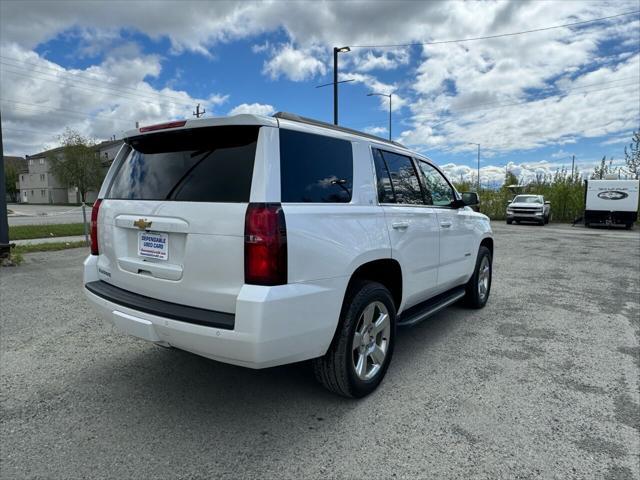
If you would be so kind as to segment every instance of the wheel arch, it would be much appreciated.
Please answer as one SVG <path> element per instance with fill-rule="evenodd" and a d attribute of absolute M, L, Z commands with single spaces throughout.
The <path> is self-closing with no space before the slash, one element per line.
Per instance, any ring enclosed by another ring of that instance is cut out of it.
<path fill-rule="evenodd" d="M 492 258 L 493 258 L 494 249 L 494 245 L 493 238 L 491 237 L 486 237 L 482 239 L 480 243 L 479 248 L 483 246 L 487 247 L 489 250 L 491 254 Z"/>
<path fill-rule="evenodd" d="M 344 293 L 339 317 L 330 346 L 336 342 L 342 328 L 344 311 L 347 306 L 346 302 L 353 290 L 360 283 L 364 281 L 372 281 L 383 284 L 390 292 L 397 312 L 402 302 L 402 270 L 398 261 L 391 258 L 379 258 L 362 263 L 355 269 L 351 275 Z"/>

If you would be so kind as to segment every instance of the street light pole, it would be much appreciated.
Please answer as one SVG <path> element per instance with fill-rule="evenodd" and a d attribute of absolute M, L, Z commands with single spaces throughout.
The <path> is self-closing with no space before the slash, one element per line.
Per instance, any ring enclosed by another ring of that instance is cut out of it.
<path fill-rule="evenodd" d="M 350 47 L 346 46 L 347 47 L 333 47 L 333 59 L 334 63 L 333 74 L 333 89 L 334 111 L 334 125 L 338 125 L 338 61 L 338 53 L 345 53 L 350 51 Z"/>
<path fill-rule="evenodd" d="M 392 138 L 392 96 L 393 92 L 389 94 L 377 93 L 373 92 L 375 93 L 370 93 L 366 95 L 369 96 L 383 96 L 389 98 L 389 126 L 388 124 L 389 139 L 391 142 Z"/>

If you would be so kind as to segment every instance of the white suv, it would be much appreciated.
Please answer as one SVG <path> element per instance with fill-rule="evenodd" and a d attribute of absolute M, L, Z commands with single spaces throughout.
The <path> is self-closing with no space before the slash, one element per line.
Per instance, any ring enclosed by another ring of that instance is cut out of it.
<path fill-rule="evenodd" d="M 282 112 L 272 117 L 248 115 L 166 123 L 129 132 L 101 188 L 91 216 L 91 254 L 84 263 L 84 291 L 101 314 L 124 332 L 160 345 L 179 348 L 220 361 L 257 369 L 311 359 L 317 377 L 328 389 L 345 396 L 360 397 L 373 391 L 386 373 L 394 348 L 396 327 L 414 324 L 464 297 L 470 307 L 483 308 L 490 292 L 493 242 L 489 219 L 466 206 L 478 203 L 476 193 L 459 195 L 442 173 L 430 160 L 394 142 Z"/>

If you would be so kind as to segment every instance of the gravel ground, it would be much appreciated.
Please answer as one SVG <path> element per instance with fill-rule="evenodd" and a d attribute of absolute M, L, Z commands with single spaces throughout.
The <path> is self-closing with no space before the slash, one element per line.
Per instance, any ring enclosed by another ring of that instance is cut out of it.
<path fill-rule="evenodd" d="M 400 331 L 392 365 L 379 391 L 357 402 L 333 396 L 316 384 L 306 363 L 258 371 L 225 365 L 176 350 L 167 350 L 120 334 L 97 320 L 81 293 L 81 265 L 86 249 L 27 255 L 24 266 L 0 269 L 1 334 L 0 421 L 1 478 L 112 478 L 116 479 L 169 478 L 201 479 L 276 478 L 477 478 L 640 479 L 640 280 L 640 232 L 507 225 L 496 224 L 495 274 L 491 299 L 485 309 L 475 312 L 454 306 L 416 327 Z"/>

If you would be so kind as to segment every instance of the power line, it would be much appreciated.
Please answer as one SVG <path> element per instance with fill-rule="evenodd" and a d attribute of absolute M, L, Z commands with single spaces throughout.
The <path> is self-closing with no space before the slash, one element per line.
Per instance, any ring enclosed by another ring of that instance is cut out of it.
<path fill-rule="evenodd" d="M 624 77 L 619 79 L 595 83 L 590 84 L 586 84 L 578 87 L 567 89 L 563 89 L 560 93 L 553 95 L 549 95 L 543 98 L 534 100 L 530 100 L 530 102 L 542 100 L 545 98 L 551 98 L 557 96 L 561 96 L 568 92 L 578 91 L 588 87 L 614 83 L 626 80 L 640 80 L 639 78 L 635 77 Z M 495 105 L 506 105 L 499 102 L 488 102 L 486 103 L 478 104 L 460 108 L 456 108 L 452 111 L 456 111 L 472 110 L 478 107 L 488 106 Z M 620 86 L 635 85 L 635 82 L 630 84 L 618 85 Z"/>
<path fill-rule="evenodd" d="M 108 87 L 116 90 L 121 89 L 129 90 L 129 93 L 149 96 L 149 94 L 141 92 L 139 89 L 91 77 L 79 73 L 75 73 L 65 69 L 58 69 L 45 65 L 41 65 L 36 63 L 23 61 L 14 57 L 9 57 L 0 55 L 0 59 L 4 59 L 0 63 L 15 68 L 19 68 L 30 72 L 34 69 L 28 69 L 23 65 L 28 65 L 42 69 L 49 70 L 58 74 L 65 75 L 72 78 L 75 82 L 79 80 L 88 83 L 100 83 L 104 84 Z M 156 95 L 163 97 L 176 100 L 180 102 L 184 101 L 179 97 L 160 93 Z M 51 73 L 36 70 L 37 73 L 52 75 Z M 14 63 L 7 63 L 8 60 Z"/>
<path fill-rule="evenodd" d="M 417 46 L 434 45 L 456 43 L 492 39 L 520 35 L 556 29 L 565 28 L 592 23 L 624 16 L 632 15 L 640 13 L 640 10 L 639 10 L 603 17 L 589 20 L 570 23 L 522 31 L 478 37 L 427 42 L 399 44 L 373 45 L 350 45 L 350 48 L 367 48 L 371 49 L 388 48 L 408 47 Z"/>
<path fill-rule="evenodd" d="M 518 102 L 499 104 L 495 104 L 495 107 L 479 108 L 471 107 L 458 110 L 467 110 L 467 113 L 477 111 L 497 109 L 514 106 L 541 102 L 548 99 L 559 97 L 567 97 L 582 94 L 594 93 L 611 89 L 630 86 L 635 86 L 639 84 L 635 83 L 616 85 L 604 88 L 584 91 L 578 91 L 568 90 L 562 93 L 554 95 L 550 95 L 543 98 Z M 436 126 L 441 125 L 456 120 L 454 119 L 443 121 L 433 125 Z M 415 118 L 427 118 L 426 115 L 412 117 Z M 484 104 L 488 106 L 492 104 Z M 567 92 L 572 92 L 574 93 L 565 93 Z"/>
<path fill-rule="evenodd" d="M 11 103 L 18 104 L 16 108 L 20 109 L 29 108 L 36 108 L 41 109 L 46 108 L 50 110 L 68 113 L 81 116 L 83 118 L 92 119 L 96 117 L 106 118 L 110 120 L 118 122 L 118 121 L 123 122 L 106 114 L 102 114 L 98 113 L 90 114 L 86 112 L 55 107 L 50 107 L 46 105 L 40 104 L 35 104 L 27 102 L 18 101 L 5 98 L 0 98 L 0 102 L 7 102 Z M 24 105 L 27 107 L 21 107 L 20 105 Z"/>
<path fill-rule="evenodd" d="M 87 91 L 93 93 L 97 92 L 105 94 L 117 96 L 131 100 L 149 99 L 158 102 L 162 102 L 162 95 L 137 94 L 121 91 L 100 85 L 94 86 L 85 81 L 89 86 L 75 84 L 76 79 L 65 79 L 58 76 L 43 72 L 37 72 L 25 73 L 8 70 L 5 67 L 2 72 L 21 76 L 29 78 L 34 78 L 49 81 L 58 81 L 58 83 L 68 83 L 67 88 L 74 88 Z M 191 100 L 186 100 L 180 103 L 168 101 L 164 101 L 163 103 L 181 107 L 191 106 Z M 160 105 L 160 103 L 155 104 Z"/>

